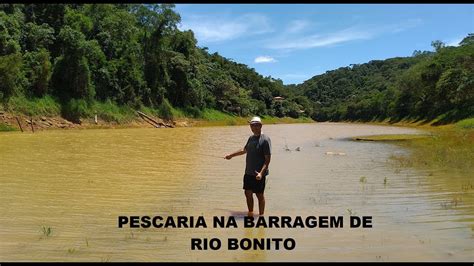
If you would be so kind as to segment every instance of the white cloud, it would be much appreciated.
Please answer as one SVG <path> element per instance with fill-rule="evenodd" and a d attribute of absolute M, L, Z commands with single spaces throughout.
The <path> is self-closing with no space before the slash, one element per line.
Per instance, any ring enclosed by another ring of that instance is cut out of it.
<path fill-rule="evenodd" d="M 324 47 L 359 40 L 368 40 L 380 35 L 388 33 L 398 33 L 417 26 L 422 23 L 421 19 L 411 19 L 397 24 L 381 25 L 364 25 L 354 26 L 334 32 L 317 34 L 315 33 L 309 35 L 297 34 L 308 28 L 309 22 L 307 21 L 292 21 L 288 26 L 285 32 L 268 41 L 266 47 L 268 48 L 288 51 L 302 49 L 307 49 L 319 47 Z"/>
<path fill-rule="evenodd" d="M 269 56 L 259 56 L 255 58 L 254 62 L 257 63 L 271 63 L 276 62 L 278 61 L 273 58 Z"/>
<path fill-rule="evenodd" d="M 287 49 L 291 50 L 296 49 L 305 49 L 317 47 L 322 47 L 355 40 L 369 39 L 374 35 L 369 31 L 364 31 L 353 28 L 347 28 L 349 29 L 342 30 L 338 32 L 326 34 L 326 35 L 316 35 L 305 36 L 298 38 L 293 38 L 288 40 L 274 41 L 272 44 L 268 45 L 268 48 L 277 49 Z"/>
<path fill-rule="evenodd" d="M 186 30 L 191 29 L 195 34 L 198 41 L 206 43 L 214 42 L 218 42 L 236 39 L 245 36 L 267 33 L 272 31 L 268 18 L 266 16 L 259 14 L 245 14 L 234 18 L 216 17 L 202 16 L 192 16 L 188 18 L 183 18 L 180 26 L 179 27 L 180 30 Z"/>

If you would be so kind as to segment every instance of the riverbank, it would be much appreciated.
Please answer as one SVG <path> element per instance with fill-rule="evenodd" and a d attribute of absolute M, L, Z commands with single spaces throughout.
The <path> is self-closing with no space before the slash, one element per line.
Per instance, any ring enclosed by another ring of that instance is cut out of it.
<path fill-rule="evenodd" d="M 87 129 L 159 127 L 219 126 L 246 125 L 249 117 L 243 117 L 209 108 L 201 109 L 190 107 L 181 108 L 172 106 L 166 99 L 157 108 L 152 108 L 141 105 L 134 108 L 127 105 L 119 105 L 109 100 L 103 102 L 95 100 L 89 101 L 72 99 L 66 103 L 60 103 L 56 98 L 47 95 L 40 98 L 29 98 L 22 96 L 14 96 L 5 101 L 0 103 L 0 131 L 28 131 L 58 129 Z M 311 118 L 303 117 L 298 118 L 262 116 L 264 124 L 297 123 L 309 123 L 314 122 Z"/>
<path fill-rule="evenodd" d="M 59 115 L 49 116 L 45 115 L 37 116 L 31 116 L 23 114 L 18 114 L 2 111 L 0 111 L 0 132 L 5 131 L 22 131 L 27 132 L 47 130 L 72 129 L 93 129 L 132 128 L 177 127 L 193 127 L 222 126 L 245 125 L 248 123 L 246 117 L 240 117 L 227 114 L 214 110 L 207 110 L 203 113 L 209 114 L 202 118 L 192 118 L 182 115 L 175 119 L 171 120 L 166 120 L 149 113 L 147 115 L 158 123 L 150 123 L 148 119 L 144 119 L 139 115 L 134 116 L 122 121 L 106 120 L 100 117 L 91 117 L 81 118 L 77 121 L 71 121 Z M 310 123 L 315 122 L 309 118 L 298 118 L 298 119 L 287 117 L 280 118 L 276 117 L 264 116 L 262 120 L 264 124 L 304 123 Z"/>
<path fill-rule="evenodd" d="M 400 142 L 398 144 L 407 148 L 410 150 L 410 154 L 405 156 L 398 155 L 391 158 L 399 167 L 411 167 L 438 170 L 449 172 L 456 172 L 471 175 L 474 164 L 474 129 L 472 125 L 474 125 L 474 119 L 466 119 L 454 124 L 441 127 L 434 127 L 429 129 L 431 136 L 424 138 L 416 139 Z"/>
<path fill-rule="evenodd" d="M 0 103 L 0 131 L 11 131 L 22 130 L 26 131 L 56 129 L 75 129 L 156 127 L 224 126 L 241 125 L 246 125 L 249 117 L 243 117 L 209 108 L 202 110 L 193 107 L 181 108 L 174 107 L 166 100 L 156 108 L 151 108 L 143 106 L 132 108 L 126 105 L 119 105 L 109 100 L 103 102 L 94 100 L 90 102 L 82 100 L 70 100 L 67 104 L 62 104 L 56 99 L 50 96 L 45 96 L 41 98 L 29 98 L 21 96 L 13 96 L 8 101 Z M 391 126 L 418 128 L 428 130 L 447 128 L 451 125 L 439 125 L 440 117 L 430 121 L 411 120 L 406 119 L 395 122 L 390 120 L 361 122 L 357 121 L 338 121 L 348 123 Z M 300 123 L 311 123 L 315 121 L 307 117 L 298 118 L 263 116 L 263 124 Z M 141 112 L 155 121 L 152 123 L 137 112 Z"/>
<path fill-rule="evenodd" d="M 367 141 L 387 141 L 394 142 L 398 145 L 405 147 L 411 152 L 406 155 L 392 155 L 391 159 L 395 166 L 404 168 L 411 167 L 422 169 L 428 169 L 444 171 L 449 173 L 454 171 L 461 174 L 470 174 L 474 165 L 474 118 L 459 121 L 453 124 L 438 126 L 432 126 L 433 122 L 428 122 L 408 123 L 404 121 L 400 123 L 390 124 L 396 126 L 413 127 L 427 131 L 429 134 L 424 134 L 419 137 L 415 137 L 410 135 L 392 135 L 362 136 L 353 138 L 354 140 Z M 368 123 L 371 124 L 380 124 L 387 125 L 386 123 Z"/>

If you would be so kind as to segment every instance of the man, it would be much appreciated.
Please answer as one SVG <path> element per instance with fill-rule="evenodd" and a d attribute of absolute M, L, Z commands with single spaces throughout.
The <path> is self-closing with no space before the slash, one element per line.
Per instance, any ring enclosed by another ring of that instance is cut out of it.
<path fill-rule="evenodd" d="M 271 141 L 269 137 L 262 133 L 262 123 L 260 117 L 253 117 L 249 123 L 253 135 L 249 137 L 247 142 L 244 148 L 233 153 L 225 156 L 225 159 L 229 160 L 236 156 L 246 154 L 246 163 L 245 174 L 243 180 L 243 188 L 245 193 L 248 209 L 248 215 L 253 216 L 253 208 L 254 204 L 253 199 L 253 193 L 256 194 L 259 204 L 259 215 L 264 215 L 265 203 L 264 193 L 266 181 L 266 177 L 270 171 L 268 169 L 271 158 Z"/>

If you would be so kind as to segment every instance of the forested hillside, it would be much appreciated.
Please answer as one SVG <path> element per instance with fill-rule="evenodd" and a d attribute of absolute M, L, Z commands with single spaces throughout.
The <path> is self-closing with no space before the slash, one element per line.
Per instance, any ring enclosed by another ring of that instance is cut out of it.
<path fill-rule="evenodd" d="M 169 4 L 0 4 L 0 107 L 9 111 L 31 115 L 60 115 L 74 121 L 94 113 L 105 119 L 117 119 L 116 113 L 149 110 L 164 118 L 172 118 L 175 107 L 191 117 L 200 117 L 203 110 L 213 109 L 242 116 L 259 115 L 300 117 L 307 116 L 319 121 L 359 120 L 416 118 L 425 119 L 441 118 L 447 121 L 473 116 L 474 52 L 473 34 L 465 38 L 459 47 L 445 47 L 439 42 L 434 42 L 435 52 L 416 52 L 412 57 L 391 59 L 341 68 L 316 76 L 302 84 L 285 86 L 280 79 L 260 75 L 253 69 L 208 51 L 206 47 L 199 47 L 192 31 L 179 31 L 180 17 Z"/>
<path fill-rule="evenodd" d="M 159 115 L 166 117 L 171 116 L 171 106 L 179 108 L 191 116 L 199 116 L 201 109 L 210 108 L 245 116 L 253 114 L 298 117 L 305 106 L 298 106 L 280 80 L 262 76 L 246 66 L 227 59 L 216 53 L 210 54 L 205 47 L 198 47 L 192 31 L 181 31 L 176 28 L 181 18 L 173 9 L 173 5 L 109 4 L 34 4 L 22 5 L 2 4 L 0 8 L 0 97 L 7 108 L 22 111 L 27 102 L 40 100 L 47 110 L 39 110 L 47 113 L 56 111 L 56 101 L 63 115 L 75 118 L 85 115 L 93 108 L 99 113 L 116 105 L 137 109 L 144 106 L 159 109 Z M 286 101 L 274 101 L 275 96 L 285 97 Z"/>
<path fill-rule="evenodd" d="M 441 122 L 451 122 L 474 115 L 474 35 L 470 34 L 461 42 L 459 47 L 445 47 L 441 41 L 432 41 L 435 52 L 415 51 L 412 57 L 376 60 L 363 64 L 340 68 L 312 78 L 297 86 L 298 90 L 315 104 L 312 117 L 317 120 L 360 120 L 364 121 L 389 119 L 393 121 L 404 119 L 415 119 L 432 120 L 436 118 Z"/>

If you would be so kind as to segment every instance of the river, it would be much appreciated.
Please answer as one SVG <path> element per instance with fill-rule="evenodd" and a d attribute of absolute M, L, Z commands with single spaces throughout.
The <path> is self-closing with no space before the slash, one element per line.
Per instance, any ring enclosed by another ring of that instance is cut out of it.
<path fill-rule="evenodd" d="M 472 189 L 460 189 L 474 183 L 471 178 L 436 171 L 394 167 L 389 157 L 410 152 L 392 143 L 351 141 L 346 138 L 361 135 L 423 133 L 411 128 L 339 123 L 299 124 L 264 125 L 263 130 L 272 140 L 272 157 L 266 190 L 266 216 L 344 216 L 344 228 L 244 228 L 242 215 L 247 210 L 242 185 L 245 155 L 224 161 L 223 155 L 242 148 L 251 132 L 248 126 L 208 127 L 161 129 L 144 128 L 132 129 L 55 130 L 32 133 L 9 132 L 0 134 L 0 261 L 474 261 L 474 203 Z M 205 216 L 208 228 L 118 228 L 118 216 Z M 227 250 L 227 238 L 293 238 L 296 244 L 294 250 Z M 191 250 L 191 238 L 217 238 L 223 241 L 220 250 Z M 213 216 L 235 216 L 238 228 L 213 228 Z M 349 215 L 372 217 L 372 228 L 349 228 Z M 259 207 L 255 198 L 255 211 Z"/>

